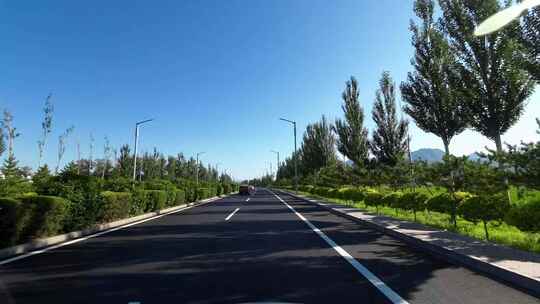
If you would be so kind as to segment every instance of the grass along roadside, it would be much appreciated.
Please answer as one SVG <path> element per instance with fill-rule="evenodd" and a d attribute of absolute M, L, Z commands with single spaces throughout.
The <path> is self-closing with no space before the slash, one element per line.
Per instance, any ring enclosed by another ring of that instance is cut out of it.
<path fill-rule="evenodd" d="M 531 252 L 540 253 L 540 233 L 532 233 L 524 232 L 513 226 L 504 223 L 489 222 L 490 242 L 496 243 Z M 454 232 L 481 240 L 485 241 L 483 224 L 479 223 L 475 224 L 458 216 L 457 221 L 457 230 L 450 221 L 450 215 L 437 212 L 417 212 L 416 222 L 432 227 L 440 229 Z M 297 193 L 313 199 L 317 199 L 352 207 L 371 213 L 377 213 L 377 207 L 367 206 L 362 202 L 354 202 L 341 199 L 324 197 L 305 192 L 300 191 Z M 412 212 L 385 206 L 379 206 L 379 214 L 407 221 L 414 221 L 414 216 Z"/>

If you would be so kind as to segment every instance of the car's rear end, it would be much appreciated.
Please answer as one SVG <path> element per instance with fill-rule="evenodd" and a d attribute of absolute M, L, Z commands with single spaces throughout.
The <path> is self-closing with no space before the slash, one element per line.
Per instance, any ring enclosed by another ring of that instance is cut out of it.
<path fill-rule="evenodd" d="M 242 195 L 249 195 L 251 194 L 250 187 L 249 185 L 240 185 L 239 190 L 239 194 Z"/>

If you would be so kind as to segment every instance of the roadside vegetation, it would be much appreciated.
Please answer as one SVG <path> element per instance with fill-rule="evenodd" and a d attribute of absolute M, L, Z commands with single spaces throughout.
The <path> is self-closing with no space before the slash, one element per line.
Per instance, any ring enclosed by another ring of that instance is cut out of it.
<path fill-rule="evenodd" d="M 43 161 L 50 135 L 53 133 L 54 110 L 51 96 L 47 96 L 43 111 L 42 134 L 37 144 L 38 169 L 34 172 L 28 167 L 19 167 L 14 150 L 17 138 L 22 135 L 16 129 L 13 116 L 8 110 L 4 110 L 0 133 L 0 155 L 7 154 L 1 167 L 0 190 L 0 248 L 15 245 L 38 238 L 89 228 L 99 224 L 113 221 L 232 192 L 238 187 L 228 174 L 219 174 L 216 168 L 204 165 L 192 158 L 187 159 L 180 153 L 174 156 L 165 156 L 156 149 L 151 153 L 145 153 L 137 157 L 137 169 L 133 181 L 134 165 L 134 156 L 128 145 L 122 145 L 118 151 L 110 145 L 108 138 L 104 139 L 102 158 L 95 158 L 94 138 L 91 134 L 89 153 L 86 158 L 81 157 L 79 144 L 77 142 L 78 159 L 63 165 L 66 146 L 71 143 L 74 126 L 62 131 L 58 137 L 58 152 L 53 171 Z"/>
<path fill-rule="evenodd" d="M 388 71 L 382 74 L 371 114 L 375 127 L 371 132 L 364 126 L 365 114 L 359 99 L 360 85 L 354 77 L 347 81 L 342 96 L 343 117 L 330 124 L 325 117 L 306 128 L 299 151 L 280 164 L 275 180 L 269 175 L 251 182 L 293 189 L 295 184 L 295 163 L 298 167 L 298 183 L 301 191 L 382 214 L 419 222 L 436 227 L 533 251 L 540 252 L 540 141 L 525 143 L 514 146 L 502 142 L 501 136 L 520 119 L 527 102 L 539 102 L 530 98 L 539 81 L 540 8 L 529 10 L 523 18 L 496 32 L 485 37 L 474 37 L 473 32 L 476 25 L 504 7 L 500 1 L 430 0 L 416 0 L 414 6 L 415 20 L 411 20 L 410 31 L 414 55 L 411 60 L 412 68 L 405 80 L 397 87 Z M 441 162 L 430 163 L 411 160 L 409 126 L 411 122 L 416 124 L 419 128 L 440 138 L 446 154 Z M 493 141 L 496 149 L 480 151 L 478 160 L 472 160 L 465 156 L 457 157 L 452 154 L 452 140 L 466 129 L 472 129 Z M 398 108 L 398 92 L 405 105 Z M 537 119 L 537 127 L 540 138 L 540 120 Z"/>

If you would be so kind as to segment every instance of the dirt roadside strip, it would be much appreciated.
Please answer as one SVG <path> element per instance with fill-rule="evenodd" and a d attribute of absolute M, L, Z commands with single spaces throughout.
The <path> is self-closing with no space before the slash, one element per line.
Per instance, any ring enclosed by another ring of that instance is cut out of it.
<path fill-rule="evenodd" d="M 302 195 L 297 195 L 288 191 L 278 190 L 278 191 L 308 202 L 316 204 L 335 214 L 340 215 L 368 226 L 400 240 L 417 248 L 424 250 L 437 257 L 442 257 L 455 264 L 462 265 L 479 272 L 484 273 L 492 277 L 506 282 L 518 288 L 526 290 L 540 298 L 540 255 L 535 253 L 527 252 L 504 246 L 479 240 L 451 232 L 428 227 L 421 224 L 367 213 L 355 208 L 308 198 Z"/>
<path fill-rule="evenodd" d="M 97 225 L 94 227 L 83 230 L 70 232 L 65 234 L 33 240 L 29 242 L 2 249 L 0 249 L 0 262 L 13 257 L 49 247 L 73 240 L 119 227 L 155 217 L 160 215 L 164 215 L 178 211 L 182 209 L 196 205 L 200 205 L 212 202 L 218 199 L 226 197 L 230 194 L 219 197 L 218 196 L 191 203 L 189 203 L 168 208 L 153 212 L 147 213 L 133 217 L 123 219 L 108 223 Z"/>

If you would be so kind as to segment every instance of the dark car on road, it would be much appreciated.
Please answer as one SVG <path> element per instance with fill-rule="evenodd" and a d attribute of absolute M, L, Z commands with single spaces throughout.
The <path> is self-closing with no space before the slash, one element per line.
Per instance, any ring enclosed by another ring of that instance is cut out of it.
<path fill-rule="evenodd" d="M 239 190 L 239 194 L 242 195 L 250 195 L 254 193 L 255 191 L 255 190 L 254 186 L 250 185 L 247 185 L 243 184 L 245 185 L 240 185 Z"/>

